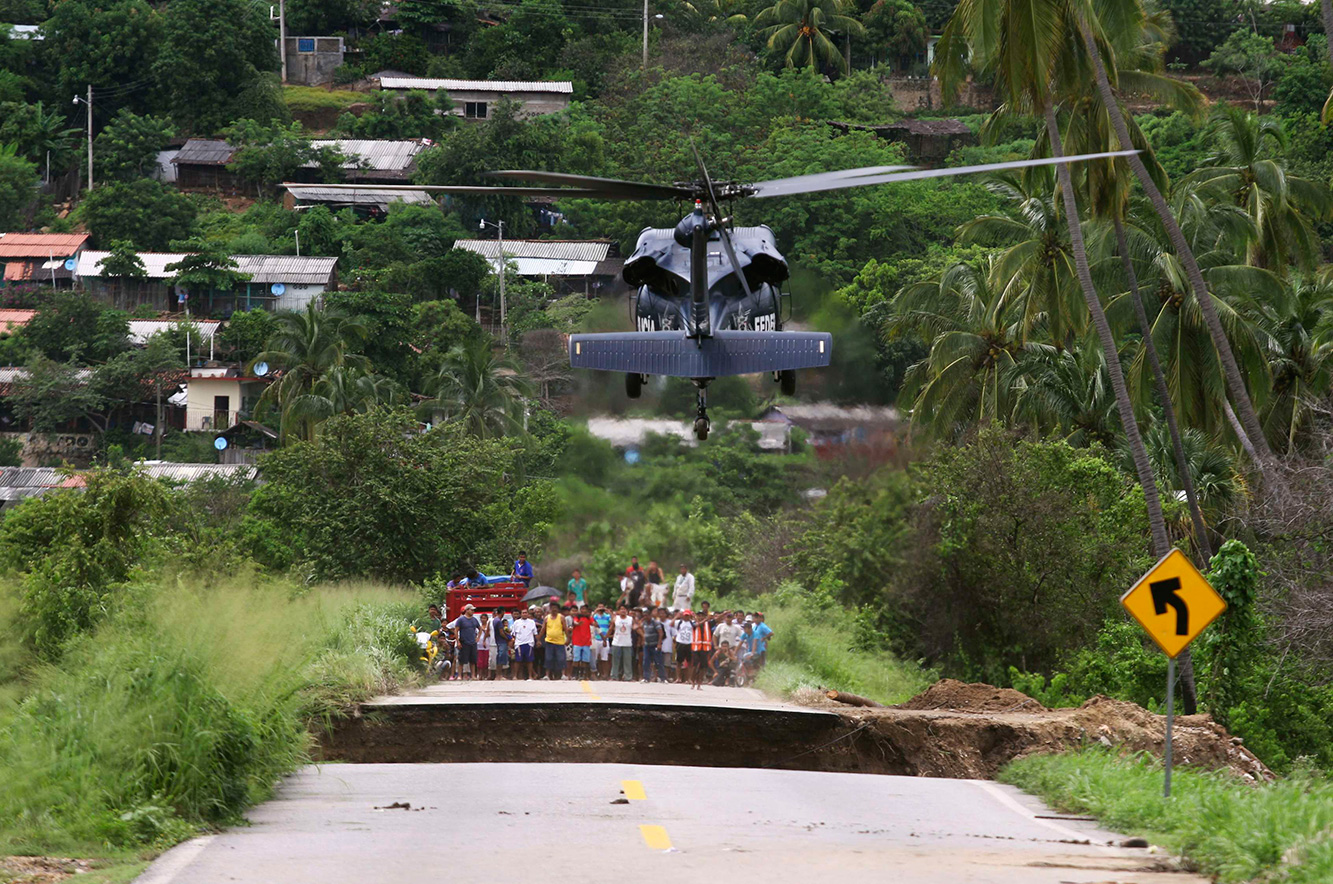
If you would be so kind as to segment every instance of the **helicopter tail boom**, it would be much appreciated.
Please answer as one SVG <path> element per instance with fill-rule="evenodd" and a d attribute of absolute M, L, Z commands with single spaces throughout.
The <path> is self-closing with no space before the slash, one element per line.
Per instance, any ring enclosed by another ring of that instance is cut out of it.
<path fill-rule="evenodd" d="M 829 333 L 784 331 L 768 332 L 724 330 L 715 332 L 711 337 L 692 339 L 680 331 L 580 334 L 572 335 L 568 341 L 571 367 L 634 374 L 694 378 L 707 378 L 823 367 L 829 366 L 833 339 Z"/>

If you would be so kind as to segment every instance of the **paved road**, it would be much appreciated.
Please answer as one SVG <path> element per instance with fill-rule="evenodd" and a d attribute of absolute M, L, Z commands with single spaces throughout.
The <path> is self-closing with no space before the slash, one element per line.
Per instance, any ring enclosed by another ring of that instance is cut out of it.
<path fill-rule="evenodd" d="M 1114 836 L 1082 821 L 1039 819 L 1050 812 L 1019 791 L 987 782 L 790 771 L 623 765 L 542 764 L 368 765 L 309 766 L 287 780 L 276 798 L 251 812 L 251 826 L 186 843 L 165 855 L 138 880 L 140 884 L 396 884 L 411 880 L 502 881 L 509 879 L 643 881 L 720 880 L 718 876 L 770 884 L 819 884 L 834 880 L 893 882 L 897 884 L 1204 884 L 1202 877 L 1153 871 L 1156 859 L 1142 850 L 1104 847 Z M 410 802 L 411 810 L 383 809 L 396 802 Z"/>
<path fill-rule="evenodd" d="M 558 681 L 539 680 L 521 681 L 447 681 L 397 695 L 379 698 L 366 705 L 422 705 L 512 703 L 531 704 L 558 703 L 631 703 L 635 705 L 702 706 L 737 709 L 756 709 L 825 714 L 821 711 L 776 699 L 756 689 L 706 686 L 696 691 L 685 685 L 614 681 L 584 681 L 565 679 Z"/>

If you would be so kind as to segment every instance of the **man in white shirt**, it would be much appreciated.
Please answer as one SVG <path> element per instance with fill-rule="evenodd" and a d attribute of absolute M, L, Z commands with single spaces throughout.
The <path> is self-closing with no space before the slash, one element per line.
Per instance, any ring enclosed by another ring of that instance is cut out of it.
<path fill-rule="evenodd" d="M 633 677 L 633 636 L 634 620 L 629 614 L 627 607 L 622 604 L 612 622 L 611 655 L 612 654 L 610 680 L 632 681 Z"/>
<path fill-rule="evenodd" d="M 686 609 L 691 608 L 695 590 L 695 582 L 694 575 L 689 572 L 686 564 L 680 564 L 680 573 L 675 581 L 672 608 L 679 612 Z"/>
<path fill-rule="evenodd" d="M 530 611 L 525 609 L 522 613 L 521 618 L 515 621 L 512 626 L 512 633 L 515 644 L 515 657 L 524 680 L 531 680 L 531 667 L 534 656 L 534 647 L 539 628 L 538 624 L 533 619 Z"/>
<path fill-rule="evenodd" d="M 714 629 L 714 639 L 719 648 L 723 642 L 727 643 L 732 650 L 738 647 L 744 629 L 736 622 L 732 612 L 728 611 L 725 615 L 724 623 Z"/>

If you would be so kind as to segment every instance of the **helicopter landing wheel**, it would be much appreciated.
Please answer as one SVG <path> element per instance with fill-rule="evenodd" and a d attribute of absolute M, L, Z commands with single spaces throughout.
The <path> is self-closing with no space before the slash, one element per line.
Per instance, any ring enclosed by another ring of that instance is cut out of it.
<path fill-rule="evenodd" d="M 696 380 L 697 392 L 697 401 L 696 419 L 694 423 L 694 434 L 697 440 L 702 441 L 707 440 L 711 425 L 707 414 L 706 391 L 707 380 L 701 381 Z"/>
<path fill-rule="evenodd" d="M 778 379 L 780 387 L 780 392 L 785 396 L 794 396 L 796 388 L 796 371 L 791 369 L 778 372 Z"/>
<path fill-rule="evenodd" d="M 637 373 L 631 373 L 626 375 L 625 380 L 626 395 L 633 400 L 641 397 L 644 375 Z"/>

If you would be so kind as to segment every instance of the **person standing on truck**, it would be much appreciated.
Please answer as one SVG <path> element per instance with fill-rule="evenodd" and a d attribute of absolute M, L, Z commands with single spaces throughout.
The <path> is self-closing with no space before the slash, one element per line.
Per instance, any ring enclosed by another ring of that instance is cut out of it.
<path fill-rule="evenodd" d="M 462 677 L 466 680 L 471 680 L 473 671 L 477 663 L 477 642 L 481 624 L 472 613 L 475 609 L 474 605 L 466 604 L 462 614 L 455 620 L 453 625 L 457 633 L 458 641 L 459 666 Z"/>
<path fill-rule="evenodd" d="M 683 563 L 680 566 L 680 572 L 675 581 L 672 607 L 677 611 L 683 611 L 691 607 L 695 591 L 695 579 L 693 574 L 689 572 L 687 565 Z"/>
<path fill-rule="evenodd" d="M 558 680 L 562 677 L 565 666 L 566 629 L 564 616 L 557 602 L 551 602 L 549 609 L 549 613 L 545 620 L 543 630 L 543 639 L 545 651 L 545 666 L 548 680 Z"/>
<path fill-rule="evenodd" d="M 525 587 L 529 587 L 533 578 L 533 571 L 531 563 L 527 561 L 526 552 L 520 551 L 514 565 L 511 577 L 516 582 L 522 583 Z"/>

